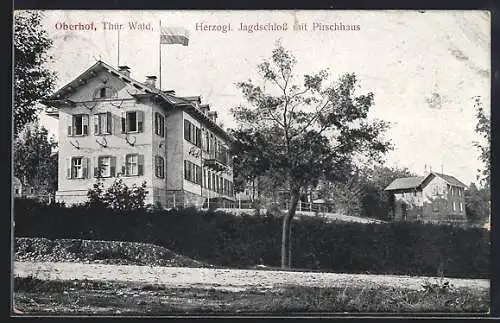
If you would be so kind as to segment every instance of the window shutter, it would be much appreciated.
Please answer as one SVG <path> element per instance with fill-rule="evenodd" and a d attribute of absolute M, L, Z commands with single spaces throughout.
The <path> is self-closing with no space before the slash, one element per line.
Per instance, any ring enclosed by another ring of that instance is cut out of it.
<path fill-rule="evenodd" d="M 112 132 L 112 117 L 111 112 L 107 112 L 106 115 L 106 128 L 107 126 L 106 132 L 109 134 L 113 133 Z"/>
<path fill-rule="evenodd" d="M 154 114 L 154 128 L 155 134 L 160 134 L 159 125 L 159 114 L 160 113 L 156 112 Z"/>
<path fill-rule="evenodd" d="M 138 175 L 140 176 L 144 175 L 144 155 L 138 155 Z"/>
<path fill-rule="evenodd" d="M 188 120 L 184 120 L 184 138 L 185 140 L 189 140 L 189 136 L 190 122 Z"/>
<path fill-rule="evenodd" d="M 125 175 L 123 176 L 127 175 L 126 172 L 126 166 L 123 165 L 122 168 L 122 172 L 121 170 L 122 175 Z"/>
<path fill-rule="evenodd" d="M 89 165 L 89 158 L 82 158 L 82 174 L 83 178 L 88 178 L 88 177 L 89 171 L 88 173 Z"/>
<path fill-rule="evenodd" d="M 88 135 L 89 118 L 89 115 L 82 115 L 83 132 L 84 135 Z"/>
<path fill-rule="evenodd" d="M 201 184 L 202 183 L 201 179 L 202 179 L 201 167 L 197 166 L 196 167 L 196 177 L 197 175 L 196 182 L 197 184 Z"/>
<path fill-rule="evenodd" d="M 109 159 L 111 160 L 110 175 L 111 177 L 115 177 L 116 175 L 116 156 L 115 158 L 114 156 Z"/>
<path fill-rule="evenodd" d="M 188 175 L 188 167 L 187 160 L 184 160 L 184 179 L 188 179 L 189 178 Z"/>
<path fill-rule="evenodd" d="M 66 177 L 67 179 L 71 179 L 71 163 L 69 158 L 67 158 L 66 161 L 66 169 L 67 167 Z"/>
<path fill-rule="evenodd" d="M 142 111 L 137 111 L 137 131 L 139 132 L 143 132 L 144 114 L 144 112 Z"/>
<path fill-rule="evenodd" d="M 121 131 L 122 133 L 126 133 L 127 132 L 126 125 L 126 112 L 122 112 L 121 123 L 122 127 L 121 125 Z"/>
<path fill-rule="evenodd" d="M 93 173 L 95 178 L 99 177 L 99 165 L 98 161 L 99 159 L 95 157 L 93 157 L 94 173 Z"/>
<path fill-rule="evenodd" d="M 67 127 L 68 131 L 67 135 L 70 136 L 72 136 L 72 126 L 71 125 Z"/>
<path fill-rule="evenodd" d="M 196 145 L 199 147 L 201 147 L 201 130 L 198 128 L 196 128 Z"/>
<path fill-rule="evenodd" d="M 96 114 L 94 116 L 94 134 L 99 134 L 99 116 L 100 115 Z"/>

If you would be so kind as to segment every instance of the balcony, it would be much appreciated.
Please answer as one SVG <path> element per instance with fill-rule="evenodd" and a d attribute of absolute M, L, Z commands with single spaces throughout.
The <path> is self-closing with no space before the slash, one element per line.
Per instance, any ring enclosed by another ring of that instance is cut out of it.
<path fill-rule="evenodd" d="M 220 171 L 225 169 L 230 166 L 229 159 L 229 157 L 226 151 L 219 151 L 211 150 L 208 152 L 204 152 L 204 165 L 213 169 L 216 171 Z"/>

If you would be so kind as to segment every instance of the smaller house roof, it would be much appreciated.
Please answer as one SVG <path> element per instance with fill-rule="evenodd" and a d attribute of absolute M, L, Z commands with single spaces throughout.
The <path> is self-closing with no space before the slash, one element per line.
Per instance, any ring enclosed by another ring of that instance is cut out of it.
<path fill-rule="evenodd" d="M 399 178 L 390 183 L 384 190 L 391 190 L 410 189 L 419 187 L 429 176 L 433 175 L 441 178 L 446 181 L 449 185 L 466 188 L 467 186 L 454 177 L 453 176 L 439 173 L 432 172 L 425 176 L 409 177 L 403 178 Z"/>
<path fill-rule="evenodd" d="M 453 176 L 439 173 L 432 173 L 444 179 L 447 183 L 451 185 L 460 187 L 467 188 L 467 185 L 466 185 L 454 177 Z"/>
<path fill-rule="evenodd" d="M 413 177 L 399 178 L 390 183 L 391 184 L 384 189 L 386 190 L 392 190 L 405 189 L 416 188 L 422 184 L 426 177 L 427 176 L 416 176 L 418 177 Z"/>

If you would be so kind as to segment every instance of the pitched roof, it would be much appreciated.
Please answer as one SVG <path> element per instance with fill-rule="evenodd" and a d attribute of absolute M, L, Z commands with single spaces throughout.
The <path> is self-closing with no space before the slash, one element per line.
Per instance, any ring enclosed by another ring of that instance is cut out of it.
<path fill-rule="evenodd" d="M 86 83 L 88 79 L 94 77 L 99 71 L 106 70 L 113 75 L 132 85 L 141 92 L 131 95 L 137 98 L 151 96 L 159 99 L 173 106 L 185 109 L 187 111 L 195 114 L 206 123 L 215 131 L 230 141 L 234 139 L 216 123 L 202 112 L 196 102 L 201 102 L 201 96 L 183 97 L 175 96 L 173 91 L 163 91 L 159 89 L 151 87 L 135 80 L 128 75 L 99 60 L 93 65 L 73 80 L 61 88 L 45 100 L 42 100 L 42 103 L 50 107 L 57 107 L 62 104 L 74 105 L 76 103 L 66 99 L 67 94 L 72 93 L 74 89 Z M 56 111 L 50 110 L 48 115 L 57 115 Z"/>
<path fill-rule="evenodd" d="M 429 176 L 433 175 L 441 178 L 449 184 L 453 186 L 463 187 L 466 188 L 467 186 L 454 177 L 450 175 L 443 174 L 434 172 L 432 172 L 425 176 L 409 177 L 403 178 L 399 178 L 390 183 L 384 190 L 395 190 L 416 188 L 420 186 Z"/>
<path fill-rule="evenodd" d="M 392 190 L 405 189 L 416 188 L 421 185 L 426 178 L 428 176 L 418 176 L 416 177 L 412 177 L 400 178 L 396 179 L 388 185 L 385 189 L 386 190 Z"/>
<path fill-rule="evenodd" d="M 440 177 L 445 180 L 448 184 L 455 186 L 467 188 L 467 185 L 466 185 L 454 177 L 453 176 L 444 174 L 438 173 L 433 172 L 433 174 Z"/>

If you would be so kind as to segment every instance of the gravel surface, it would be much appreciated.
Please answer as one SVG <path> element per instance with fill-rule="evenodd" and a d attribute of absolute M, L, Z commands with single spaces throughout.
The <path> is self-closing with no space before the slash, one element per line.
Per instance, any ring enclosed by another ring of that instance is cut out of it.
<path fill-rule="evenodd" d="M 158 284 L 173 287 L 192 287 L 213 288 L 231 290 L 243 290 L 249 288 L 274 288 L 285 285 L 298 285 L 316 287 L 353 286 L 367 287 L 372 286 L 399 287 L 410 289 L 420 289 L 426 281 L 435 282 L 438 278 L 383 275 L 346 274 L 309 272 L 294 272 L 263 270 L 250 270 L 226 269 L 171 267 L 125 265 L 93 264 L 57 262 L 21 262 L 15 261 L 13 271 L 15 277 L 33 277 L 45 280 L 71 280 L 75 279 L 102 280 Z M 469 279 L 445 278 L 454 288 L 485 289 L 490 289 L 490 280 L 480 279 Z"/>

